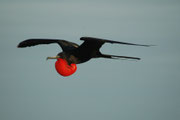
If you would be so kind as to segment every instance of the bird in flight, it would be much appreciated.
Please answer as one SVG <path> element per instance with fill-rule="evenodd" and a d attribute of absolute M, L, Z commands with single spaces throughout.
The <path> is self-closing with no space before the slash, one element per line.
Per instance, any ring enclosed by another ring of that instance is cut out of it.
<path fill-rule="evenodd" d="M 128 45 L 143 46 L 148 47 L 152 45 L 144 45 L 131 43 L 123 42 L 116 41 L 98 38 L 92 37 L 82 37 L 79 39 L 84 41 L 81 45 L 75 44 L 77 43 L 70 42 L 66 40 L 58 39 L 28 39 L 19 43 L 17 47 L 20 48 L 29 47 L 42 44 L 47 44 L 56 43 L 62 48 L 62 52 L 58 53 L 56 56 L 52 57 L 47 57 L 47 59 L 57 59 L 56 64 L 55 62 L 55 67 L 58 73 L 63 76 L 69 76 L 73 74 L 76 70 L 77 68 L 76 64 L 78 64 L 83 63 L 88 61 L 92 58 L 100 58 L 119 59 L 117 58 L 130 59 L 139 60 L 141 59 L 137 57 L 121 56 L 104 54 L 100 52 L 100 49 L 104 43 L 110 43 L 115 44 L 113 43 L 120 44 Z"/>

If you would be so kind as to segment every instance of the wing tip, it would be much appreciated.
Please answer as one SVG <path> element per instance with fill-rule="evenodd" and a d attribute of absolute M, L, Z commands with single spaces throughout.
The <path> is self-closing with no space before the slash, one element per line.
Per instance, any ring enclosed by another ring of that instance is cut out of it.
<path fill-rule="evenodd" d="M 27 43 L 31 40 L 33 39 L 28 39 L 26 40 L 25 40 L 21 42 L 17 45 L 17 48 L 23 48 L 28 47 Z"/>
<path fill-rule="evenodd" d="M 17 48 L 23 48 L 24 46 L 23 47 L 22 43 L 19 43 L 17 46 Z"/>
<path fill-rule="evenodd" d="M 24 44 L 24 40 L 23 42 L 20 42 L 17 46 L 17 48 L 21 48 L 28 47 Z"/>

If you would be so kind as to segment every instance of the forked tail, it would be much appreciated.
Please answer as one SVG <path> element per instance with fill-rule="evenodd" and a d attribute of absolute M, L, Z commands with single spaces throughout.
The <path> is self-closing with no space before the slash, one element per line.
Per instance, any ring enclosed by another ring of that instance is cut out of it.
<path fill-rule="evenodd" d="M 140 60 L 140 58 L 136 57 L 123 56 L 109 55 L 105 54 L 101 54 L 99 57 L 113 59 L 129 59 Z"/>

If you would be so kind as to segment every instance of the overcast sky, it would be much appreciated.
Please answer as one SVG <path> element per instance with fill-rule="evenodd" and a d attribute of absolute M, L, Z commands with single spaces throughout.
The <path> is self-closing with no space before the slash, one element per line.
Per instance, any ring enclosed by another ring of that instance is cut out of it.
<path fill-rule="evenodd" d="M 0 0 L 0 53 L 1 57 L 0 68 L 0 119 L 3 120 L 62 120 L 153 120 L 180 120 L 180 54 L 180 47 L 180 4 L 179 0 L 153 0 L 149 1 L 141 0 L 97 0 L 99 1 L 91 0 L 90 1 L 84 0 L 29 0 Z M 29 38 L 56 38 L 65 39 L 80 44 L 83 42 L 78 39 L 82 36 L 87 36 L 104 38 L 119 41 L 143 44 L 152 44 L 157 45 L 152 47 L 143 47 L 107 44 L 102 47 L 101 52 L 108 54 L 121 55 L 140 57 L 142 60 L 138 61 L 124 60 L 94 59 L 86 63 L 77 65 L 77 72 L 71 76 L 67 77 L 60 76 L 56 71 L 54 66 L 55 60 L 50 60 L 46 61 L 46 56 L 54 56 L 62 50 L 58 45 L 54 44 L 50 45 L 44 45 L 21 49 L 16 47 L 19 42 Z"/>

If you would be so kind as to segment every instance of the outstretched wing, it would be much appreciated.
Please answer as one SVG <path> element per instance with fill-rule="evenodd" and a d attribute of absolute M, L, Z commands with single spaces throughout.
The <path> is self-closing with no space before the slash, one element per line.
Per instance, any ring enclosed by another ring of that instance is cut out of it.
<path fill-rule="evenodd" d="M 152 45 L 144 45 L 131 43 L 123 42 L 116 41 L 104 39 L 91 37 L 82 37 L 79 39 L 84 41 L 79 47 L 80 50 L 81 48 L 81 51 L 85 51 L 93 54 L 93 57 L 99 57 L 108 58 L 115 59 L 120 58 L 129 59 L 133 59 L 140 60 L 140 58 L 136 57 L 121 56 L 109 55 L 102 54 L 99 50 L 101 46 L 105 43 L 112 43 L 112 44 L 114 43 L 128 45 L 143 46 L 148 47 Z"/>
<path fill-rule="evenodd" d="M 56 39 L 30 39 L 20 42 L 18 46 L 17 45 L 18 48 L 29 47 L 42 44 L 48 44 L 55 43 L 59 44 L 63 51 L 66 51 L 74 49 L 79 47 L 80 46 L 75 43 L 64 40 Z"/>
<path fill-rule="evenodd" d="M 132 43 L 122 42 L 110 40 L 98 38 L 90 37 L 81 37 L 80 40 L 84 40 L 85 42 L 85 44 L 84 43 L 82 44 L 86 45 L 89 43 L 89 44 L 92 43 L 99 43 L 104 44 L 105 42 L 110 43 L 114 44 L 113 43 L 128 45 L 142 46 L 148 47 L 153 45 L 148 45 L 136 44 Z"/>

